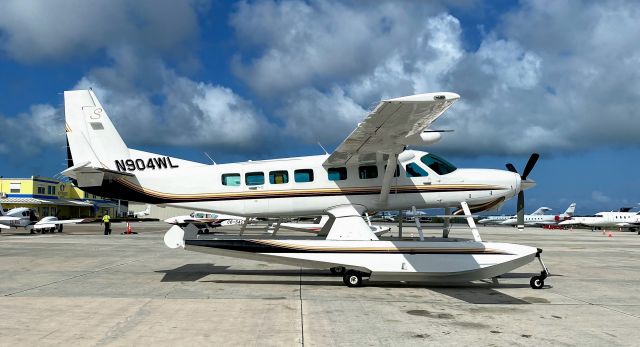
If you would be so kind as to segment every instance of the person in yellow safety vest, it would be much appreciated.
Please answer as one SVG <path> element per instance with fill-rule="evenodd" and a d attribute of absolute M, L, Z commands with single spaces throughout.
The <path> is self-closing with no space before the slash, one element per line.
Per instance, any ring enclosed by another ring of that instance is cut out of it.
<path fill-rule="evenodd" d="M 102 219 L 102 220 L 104 223 L 104 235 L 108 235 L 111 234 L 110 223 L 110 216 L 107 214 L 105 214 Z"/>

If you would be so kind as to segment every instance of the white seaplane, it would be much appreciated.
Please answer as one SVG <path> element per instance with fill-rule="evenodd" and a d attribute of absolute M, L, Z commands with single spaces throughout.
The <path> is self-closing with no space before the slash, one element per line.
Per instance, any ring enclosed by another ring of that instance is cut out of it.
<path fill-rule="evenodd" d="M 542 288 L 548 273 L 540 258 L 541 250 L 534 247 L 502 243 L 483 242 L 474 228 L 474 240 L 449 239 L 447 231 L 442 238 L 425 241 L 380 241 L 360 215 L 367 211 L 445 208 L 445 215 L 452 208 L 462 207 L 467 220 L 473 223 L 471 213 L 497 207 L 518 194 L 518 225 L 524 227 L 524 190 L 536 184 L 527 177 L 540 156 L 532 154 L 521 176 L 510 163 L 507 171 L 487 169 L 459 169 L 432 153 L 406 149 L 410 145 L 432 144 L 441 138 L 441 132 L 428 127 L 459 98 L 458 94 L 445 92 L 414 95 L 381 101 L 332 154 L 270 160 L 208 165 L 128 148 L 118 133 L 100 102 L 90 89 L 64 92 L 69 168 L 62 172 L 86 191 L 97 195 L 156 204 L 164 204 L 247 217 L 328 215 L 329 219 L 322 229 L 324 237 L 312 239 L 236 238 L 207 237 L 188 232 L 176 224 L 164 236 L 168 247 L 315 268 L 344 270 L 343 281 L 348 286 L 361 286 L 364 278 L 449 282 L 478 280 L 498 276 L 529 263 L 537 257 L 544 269 L 529 282 L 533 288 Z"/>

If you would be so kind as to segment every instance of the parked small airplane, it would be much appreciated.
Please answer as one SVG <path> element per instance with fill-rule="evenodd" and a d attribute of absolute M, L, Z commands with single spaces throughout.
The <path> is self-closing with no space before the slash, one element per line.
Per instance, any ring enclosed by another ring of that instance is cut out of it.
<path fill-rule="evenodd" d="M 184 215 L 172 217 L 164 220 L 167 223 L 184 227 L 190 224 L 192 224 L 199 229 L 199 233 L 206 234 L 210 233 L 210 229 L 226 225 L 237 225 L 245 222 L 245 218 L 238 216 L 206 212 L 200 211 L 196 211 L 188 215 Z"/>
<path fill-rule="evenodd" d="M 138 218 L 142 218 L 147 216 L 150 215 L 151 211 L 151 207 L 150 204 L 146 204 L 146 206 L 145 210 L 133 213 L 133 217 Z"/>
<path fill-rule="evenodd" d="M 178 226 L 173 226 L 164 236 L 168 247 L 184 247 L 189 250 L 317 268 L 346 269 L 342 280 L 349 286 L 361 286 L 363 277 L 444 281 L 467 281 L 498 276 L 528 263 L 540 255 L 541 250 L 526 246 L 483 242 L 476 231 L 474 240 L 380 241 L 361 216 L 367 211 L 437 208 L 464 208 L 464 216 L 498 206 L 514 196 L 518 196 L 518 226 L 524 228 L 524 191 L 536 184 L 528 177 L 540 155 L 533 153 L 520 175 L 512 164 L 506 164 L 508 171 L 484 169 L 460 169 L 432 153 L 406 149 L 410 145 L 429 145 L 440 140 L 442 131 L 428 129 L 459 97 L 456 93 L 441 92 L 408 96 L 381 101 L 332 154 L 227 164 L 207 165 L 128 148 L 116 130 L 105 110 L 91 90 L 64 92 L 68 166 L 62 173 L 87 192 L 113 198 L 172 205 L 247 217 L 302 216 L 329 215 L 329 221 L 325 223 L 326 239 L 284 240 L 197 238 Z M 544 267 L 541 275 L 531 278 L 531 287 L 541 288 L 548 273 Z"/>
<path fill-rule="evenodd" d="M 563 221 L 568 220 L 572 217 L 575 211 L 576 203 L 572 203 L 566 210 L 563 214 L 557 215 L 545 215 L 544 212 L 552 210 L 547 207 L 542 207 L 540 208 L 530 215 L 525 215 L 524 219 L 525 221 L 525 225 L 554 225 L 558 224 Z M 513 217 L 512 217 L 500 223 L 500 224 L 505 225 L 517 225 L 517 219 Z"/>
<path fill-rule="evenodd" d="M 625 212 L 599 212 L 592 216 L 573 217 L 571 219 L 560 222 L 559 225 L 569 226 L 572 225 L 584 225 L 592 228 L 592 230 L 609 227 L 627 228 L 631 231 L 635 231 L 639 229 L 637 224 L 638 218 L 638 212 L 629 212 L 630 209 L 626 209 Z"/>
<path fill-rule="evenodd" d="M 0 229 L 23 228 L 30 230 L 31 235 L 36 232 L 43 233 L 51 232 L 52 233 L 56 231 L 63 232 L 63 224 L 73 224 L 90 221 L 94 219 L 83 219 L 61 220 L 54 216 L 48 216 L 39 220 L 38 217 L 33 209 L 22 207 L 13 208 L 5 213 L 0 204 Z"/>

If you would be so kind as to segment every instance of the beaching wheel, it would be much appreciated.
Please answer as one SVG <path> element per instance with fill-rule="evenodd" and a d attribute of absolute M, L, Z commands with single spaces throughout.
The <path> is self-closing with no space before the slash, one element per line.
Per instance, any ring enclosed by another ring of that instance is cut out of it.
<path fill-rule="evenodd" d="M 539 289 L 543 288 L 544 284 L 544 280 L 540 277 L 542 276 L 533 276 L 530 281 L 530 286 L 534 289 Z"/>
<path fill-rule="evenodd" d="M 362 286 L 362 276 L 360 272 L 353 270 L 349 270 L 344 274 L 343 279 L 343 281 L 347 287 L 357 287 Z"/>

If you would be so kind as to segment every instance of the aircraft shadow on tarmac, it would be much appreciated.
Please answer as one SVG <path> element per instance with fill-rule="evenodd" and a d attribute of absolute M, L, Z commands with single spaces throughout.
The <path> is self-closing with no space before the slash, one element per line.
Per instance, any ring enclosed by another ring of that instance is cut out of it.
<path fill-rule="evenodd" d="M 171 282 L 198 281 L 210 275 L 259 276 L 300 277 L 294 280 L 264 280 L 258 279 L 246 280 L 236 279 L 224 280 L 220 279 L 212 280 L 205 280 L 201 282 L 257 285 L 261 284 L 329 286 L 343 287 L 342 279 L 338 276 L 332 275 L 327 270 L 315 270 L 311 269 L 293 270 L 252 270 L 232 269 L 228 266 L 218 266 L 208 263 L 188 264 L 170 270 L 160 270 L 155 272 L 165 274 L 161 282 Z M 439 293 L 472 304 L 530 304 L 530 302 L 510 296 L 495 289 L 520 288 L 531 291 L 528 283 L 503 283 L 487 280 L 483 281 L 437 285 L 430 283 L 424 283 L 412 282 L 408 283 L 394 282 L 365 282 L 365 286 L 384 288 L 421 288 Z M 530 278 L 534 273 L 510 273 L 502 276 L 502 278 Z M 324 277 L 328 279 L 323 280 L 312 280 L 304 277 Z M 333 281 L 327 278 L 333 278 Z"/>

